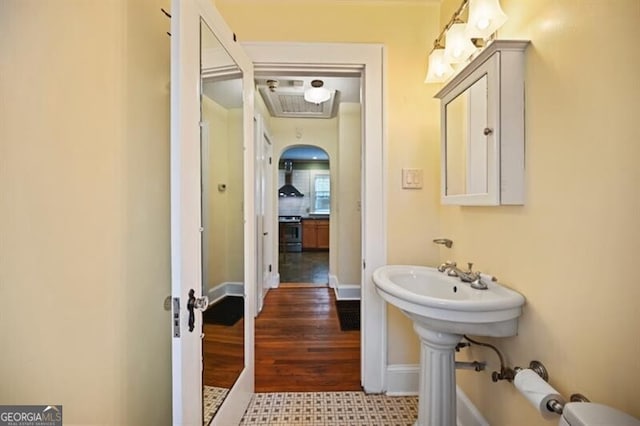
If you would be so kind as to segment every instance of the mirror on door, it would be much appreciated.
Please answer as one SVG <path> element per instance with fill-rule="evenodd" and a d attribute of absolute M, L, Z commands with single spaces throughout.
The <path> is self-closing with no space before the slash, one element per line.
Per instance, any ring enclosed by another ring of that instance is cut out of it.
<path fill-rule="evenodd" d="M 205 22 L 201 21 L 200 27 L 201 79 L 201 155 L 202 275 L 202 293 L 210 298 L 209 308 L 203 313 L 203 396 L 204 424 L 209 424 L 244 367 L 244 311 L 243 162 L 243 117 L 242 72 Z"/>
<path fill-rule="evenodd" d="M 446 161 L 445 165 L 446 195 L 482 194 L 488 191 L 487 157 L 488 153 L 487 135 L 483 131 L 488 127 L 487 110 L 487 75 L 483 76 L 452 100 L 445 105 L 446 123 L 445 135 L 446 139 Z"/>

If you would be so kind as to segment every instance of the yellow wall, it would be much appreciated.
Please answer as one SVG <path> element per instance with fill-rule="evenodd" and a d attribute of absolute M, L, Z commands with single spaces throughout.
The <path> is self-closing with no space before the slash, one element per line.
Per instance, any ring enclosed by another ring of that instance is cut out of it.
<path fill-rule="evenodd" d="M 243 179 L 242 156 L 243 152 L 242 131 L 242 110 L 237 108 L 227 109 L 208 97 L 203 95 L 202 108 L 203 120 L 209 124 L 208 174 L 209 178 L 203 188 L 205 200 L 208 206 L 208 220 L 209 228 L 204 231 L 209 250 L 202 269 L 208 272 L 203 278 L 206 289 L 212 289 L 221 284 L 228 282 L 244 283 L 243 241 L 243 217 L 242 213 L 243 191 Z M 217 188 L 221 183 L 227 186 L 223 192 Z"/>
<path fill-rule="evenodd" d="M 432 97 L 438 86 L 422 84 L 426 65 L 426 53 L 440 28 L 437 18 L 440 6 L 402 2 L 397 5 L 359 2 L 332 2 L 320 8 L 317 2 L 217 0 L 219 8 L 241 40 L 383 42 L 387 52 L 388 211 L 389 263 L 433 264 L 451 258 L 462 262 L 473 259 L 478 267 L 524 293 L 528 301 L 519 336 L 497 342 L 512 365 L 525 365 L 534 358 L 544 361 L 552 372 L 552 383 L 565 394 L 580 391 L 595 399 L 640 415 L 632 387 L 639 380 L 640 344 L 636 340 L 638 321 L 632 314 L 640 289 L 632 272 L 640 246 L 638 171 L 633 162 L 638 155 L 638 131 L 631 123 L 638 115 L 638 32 L 639 2 L 632 0 L 569 2 L 502 0 L 510 19 L 499 35 L 503 38 L 530 38 L 533 43 L 527 54 L 527 201 L 525 207 L 473 208 L 439 206 L 439 116 L 437 103 Z M 492 384 L 487 373 L 460 372 L 460 382 L 492 425 L 541 424 L 541 420 L 508 383 Z M 390 310 L 390 363 L 417 362 L 410 324 L 394 310 Z M 401 167 L 424 168 L 426 185 L 422 191 L 404 191 L 399 188 Z M 442 235 L 456 240 L 453 250 L 440 249 L 439 256 L 432 247 L 431 238 Z M 442 7 L 442 23 L 449 18 L 459 2 L 444 0 Z M 485 358 L 495 364 L 491 355 L 473 348 L 470 357 Z"/>
<path fill-rule="evenodd" d="M 218 6 L 241 40 L 368 42 L 386 44 L 388 217 L 389 263 L 434 264 L 443 259 L 474 260 L 480 270 L 493 274 L 528 297 L 519 336 L 494 342 L 504 351 L 510 365 L 526 365 L 532 358 L 544 361 L 551 373 L 551 383 L 566 395 L 576 391 L 640 417 L 635 384 L 640 382 L 640 345 L 635 304 L 640 297 L 635 261 L 640 251 L 638 139 L 640 52 L 635 43 L 640 37 L 638 1 L 501 1 L 510 18 L 500 36 L 532 39 L 527 56 L 527 199 L 525 207 L 468 208 L 439 206 L 439 115 L 434 86 L 422 84 L 428 50 L 439 29 L 439 5 L 412 2 L 332 2 L 320 7 L 318 2 L 217 0 Z M 160 307 L 169 290 L 168 94 L 169 58 L 168 20 L 157 10 L 162 5 L 150 0 L 73 1 L 0 1 L 2 68 L 0 78 L 0 303 L 2 351 L 0 361 L 2 403 L 63 403 L 67 424 L 164 424 L 170 417 L 169 315 Z M 538 425 L 542 421 L 509 383 L 492 384 L 487 373 L 460 372 L 458 381 L 492 425 Z M 391 309 L 389 363 L 417 362 L 415 339 L 408 321 Z M 422 191 L 400 190 L 401 167 L 424 168 L 426 185 Z M 430 240 L 438 235 L 455 239 L 453 250 L 435 249 Z M 492 354 L 474 348 L 469 356 L 491 360 L 490 370 L 496 367 Z M 443 15 L 447 20 L 454 5 L 455 0 L 444 0 Z"/>
<path fill-rule="evenodd" d="M 352 103 L 341 103 L 338 115 L 338 133 L 337 184 L 332 191 L 336 202 L 336 210 L 337 214 L 333 216 L 332 221 L 337 229 L 335 235 L 338 242 L 331 247 L 336 251 L 337 266 L 335 270 L 340 284 L 361 284 L 361 162 L 361 129 L 362 125 L 360 104 Z"/>
<path fill-rule="evenodd" d="M 640 279 L 635 272 L 640 250 L 640 169 L 636 163 L 640 155 L 640 80 L 638 72 L 640 65 L 640 3 L 636 0 L 592 1 L 530 1 L 501 0 L 509 19 L 499 37 L 532 40 L 526 56 L 526 205 L 521 207 L 441 207 L 442 234 L 456 241 L 452 250 L 442 249 L 441 260 L 452 258 L 460 262 L 475 261 L 478 269 L 498 276 L 501 281 L 526 295 L 527 302 L 517 337 L 493 341 L 504 351 L 510 365 L 527 365 L 533 358 L 541 361 L 550 369 L 551 384 L 565 395 L 580 391 L 595 401 L 608 404 L 640 417 L 637 386 L 640 381 L 640 351 L 638 303 L 640 299 Z M 547 425 L 509 383 L 492 384 L 488 373 L 461 372 L 458 377 L 465 391 L 492 425 Z M 491 353 L 473 348 L 471 357 L 495 362 Z M 442 10 L 449 8 L 458 0 L 447 0 Z"/>
<path fill-rule="evenodd" d="M 168 21 L 157 9 L 169 3 L 148 0 L 76 1 L 13 0 L 0 2 L 0 68 L 0 266 L 0 404 L 63 404 L 65 424 L 166 424 L 171 415 L 169 314 L 162 309 L 164 297 L 169 294 L 169 93 L 169 54 Z"/>
<path fill-rule="evenodd" d="M 229 209 L 227 219 L 227 223 L 229 239 L 228 241 L 229 259 L 229 279 L 233 282 L 244 282 L 244 219 L 243 210 L 244 202 L 243 179 L 243 157 L 244 153 L 243 142 L 243 109 L 233 108 L 229 110 L 229 120 L 228 124 L 229 140 L 230 145 L 228 154 L 229 170 L 228 177 L 229 181 L 227 190 L 229 198 Z"/>
<path fill-rule="evenodd" d="M 404 190 L 400 188 L 402 168 L 423 168 L 426 180 L 437 181 L 439 174 L 439 105 L 432 97 L 432 88 L 423 84 L 426 71 L 427 54 L 439 30 L 439 4 L 408 1 L 389 2 L 343 1 L 321 1 L 311 0 L 300 2 L 285 0 L 217 0 L 216 5 L 240 41 L 274 41 L 384 43 L 386 56 L 387 147 L 388 263 L 435 264 L 438 260 L 438 250 L 430 241 L 438 235 L 439 188 L 427 186 L 422 190 Z M 388 361 L 393 364 L 418 362 L 417 341 L 409 320 L 394 308 L 389 308 L 389 340 Z"/>
<path fill-rule="evenodd" d="M 228 111 L 207 96 L 202 96 L 202 113 L 203 121 L 209 123 L 209 147 L 207 159 L 207 165 L 203 164 L 203 169 L 208 168 L 208 178 L 203 188 L 203 203 L 207 203 L 208 207 L 207 219 L 204 238 L 208 246 L 208 254 L 203 259 L 205 263 L 202 270 L 207 272 L 203 276 L 205 289 L 211 289 L 225 282 L 232 281 L 229 277 L 229 259 L 228 234 L 229 196 L 230 185 L 229 178 L 229 146 Z M 220 184 L 227 184 L 227 190 L 222 192 L 217 189 Z"/>

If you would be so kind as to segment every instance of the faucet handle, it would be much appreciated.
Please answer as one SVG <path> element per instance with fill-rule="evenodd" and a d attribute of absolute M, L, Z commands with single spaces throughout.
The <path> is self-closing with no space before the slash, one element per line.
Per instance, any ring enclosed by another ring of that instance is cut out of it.
<path fill-rule="evenodd" d="M 472 272 L 473 262 L 469 262 L 467 263 L 468 267 L 468 272 L 470 273 Z"/>
<path fill-rule="evenodd" d="M 457 263 L 453 261 L 447 261 L 438 266 L 437 270 L 440 272 L 444 272 L 448 269 L 457 265 Z"/>

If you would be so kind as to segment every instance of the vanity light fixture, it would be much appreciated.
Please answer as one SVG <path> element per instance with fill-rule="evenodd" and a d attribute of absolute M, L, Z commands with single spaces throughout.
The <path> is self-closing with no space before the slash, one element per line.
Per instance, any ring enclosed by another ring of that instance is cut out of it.
<path fill-rule="evenodd" d="M 450 76 L 454 73 L 454 70 L 446 59 L 445 56 L 445 49 L 441 47 L 433 49 L 429 56 L 428 63 L 428 72 L 424 83 L 432 83 L 445 81 Z"/>
<path fill-rule="evenodd" d="M 330 100 L 331 94 L 329 90 L 323 87 L 324 84 L 322 80 L 316 80 L 311 81 L 311 88 L 305 90 L 304 95 L 304 100 L 311 103 L 319 104 Z"/>
<path fill-rule="evenodd" d="M 500 6 L 499 0 L 463 0 L 459 7 L 434 41 L 434 46 L 429 56 L 428 72 L 424 83 L 437 83 L 446 81 L 454 72 L 451 64 L 463 63 L 481 47 L 484 46 L 484 41 L 494 36 L 495 32 L 506 22 L 507 18 Z M 462 16 L 469 7 L 467 24 L 463 23 Z"/>
<path fill-rule="evenodd" d="M 505 23 L 507 19 L 507 15 L 502 11 L 499 0 L 471 0 L 469 7 L 469 12 L 468 23 L 466 29 L 466 35 L 470 38 L 478 38 L 487 39 Z"/>
<path fill-rule="evenodd" d="M 470 39 L 466 35 L 466 31 L 467 24 L 461 22 L 457 23 L 454 23 L 446 34 L 446 39 L 445 58 L 450 63 L 462 63 L 468 59 L 477 49 L 477 48 Z"/>

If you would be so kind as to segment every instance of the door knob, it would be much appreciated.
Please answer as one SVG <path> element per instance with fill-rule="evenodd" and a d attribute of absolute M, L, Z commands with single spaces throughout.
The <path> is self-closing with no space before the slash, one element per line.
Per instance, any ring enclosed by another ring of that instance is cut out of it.
<path fill-rule="evenodd" d="M 195 297 L 195 292 L 192 288 L 189 291 L 189 297 L 187 305 L 187 308 L 189 312 L 188 324 L 190 333 L 194 331 L 195 325 L 195 309 L 202 311 L 206 310 L 209 304 L 209 300 L 207 296 L 205 296 L 198 298 Z"/>

